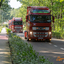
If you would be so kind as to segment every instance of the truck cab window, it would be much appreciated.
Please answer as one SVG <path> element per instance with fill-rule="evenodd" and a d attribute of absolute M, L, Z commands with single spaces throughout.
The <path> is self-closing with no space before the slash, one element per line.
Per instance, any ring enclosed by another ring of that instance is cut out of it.
<path fill-rule="evenodd" d="M 46 23 L 47 21 L 47 23 L 51 22 L 51 16 L 49 15 L 45 16 L 47 15 L 32 15 L 30 16 L 30 20 L 31 22 L 42 23 Z"/>

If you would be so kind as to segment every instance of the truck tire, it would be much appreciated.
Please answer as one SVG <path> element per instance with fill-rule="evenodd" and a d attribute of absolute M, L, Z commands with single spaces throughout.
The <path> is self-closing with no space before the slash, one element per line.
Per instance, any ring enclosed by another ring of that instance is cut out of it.
<path fill-rule="evenodd" d="M 28 39 L 26 37 L 23 38 Z"/>
<path fill-rule="evenodd" d="M 26 32 L 28 31 L 24 31 L 24 38 L 27 39 L 25 32 Z"/>
<path fill-rule="evenodd" d="M 51 40 L 50 39 L 46 39 L 47 42 L 51 42 Z"/>
<path fill-rule="evenodd" d="M 29 41 L 28 34 L 27 35 L 27 41 Z"/>

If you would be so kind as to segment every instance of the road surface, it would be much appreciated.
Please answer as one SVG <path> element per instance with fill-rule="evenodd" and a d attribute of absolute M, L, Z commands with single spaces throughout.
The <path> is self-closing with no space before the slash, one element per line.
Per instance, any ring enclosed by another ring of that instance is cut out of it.
<path fill-rule="evenodd" d="M 21 37 L 26 43 L 27 41 L 27 43 L 32 45 L 34 50 L 36 50 L 36 52 L 39 52 L 39 55 L 44 56 L 45 56 L 46 60 L 48 58 L 50 62 L 53 62 L 53 64 L 64 64 L 64 40 L 52 38 L 51 42 L 44 42 L 38 41 L 40 42 L 36 41 L 29 41 L 29 42 L 25 39 L 24 38 L 24 34 L 22 33 L 17 33 L 17 35 Z M 58 58 L 59 58 L 59 59 L 58 60 Z"/>

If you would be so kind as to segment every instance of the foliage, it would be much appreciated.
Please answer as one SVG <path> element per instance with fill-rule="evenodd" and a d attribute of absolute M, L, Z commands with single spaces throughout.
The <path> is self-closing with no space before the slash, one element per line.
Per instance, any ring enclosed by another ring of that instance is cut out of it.
<path fill-rule="evenodd" d="M 11 54 L 12 58 L 11 56 L 13 63 L 14 64 L 52 64 L 52 63 L 45 59 L 44 56 L 38 56 L 38 54 L 34 49 L 33 51 L 33 46 L 27 43 L 26 43 L 19 37 L 14 34 L 10 34 L 9 41 L 11 52 Z"/>
<path fill-rule="evenodd" d="M 10 32 L 12 31 L 8 28 L 6 28 L 7 35 L 8 34 L 12 33 Z"/>
<path fill-rule="evenodd" d="M 6 0 L 0 0 L 0 5 L 1 7 L 2 3 Z"/>
<path fill-rule="evenodd" d="M 1 31 L 3 27 L 4 26 L 0 26 L 0 34 L 1 32 Z"/>
<path fill-rule="evenodd" d="M 1 9 L 6 12 L 10 10 L 11 8 L 9 4 L 8 5 L 9 0 L 5 0 L 2 4 Z"/>
<path fill-rule="evenodd" d="M 64 32 L 52 32 L 52 36 L 55 38 L 62 39 L 60 38 L 64 39 Z"/>
<path fill-rule="evenodd" d="M 8 5 L 9 0 L 4 0 L 0 8 L 0 23 L 2 23 L 6 21 L 10 18 L 10 12 L 9 12 L 11 8 L 9 4 Z"/>
<path fill-rule="evenodd" d="M 3 24 L 4 27 L 8 27 L 8 24 Z"/>
<path fill-rule="evenodd" d="M 23 30 L 26 30 L 26 27 L 23 27 Z"/>
<path fill-rule="evenodd" d="M 12 16 L 10 17 L 22 17 L 24 24 L 25 25 L 26 24 L 26 20 L 27 10 L 27 6 L 47 6 L 51 11 L 51 16 L 52 14 L 55 18 L 54 22 L 55 20 L 54 25 L 52 22 L 52 29 L 53 27 L 52 31 L 58 32 L 62 33 L 60 34 L 62 35 L 64 31 L 64 0 L 35 0 L 37 1 L 33 0 L 16 0 L 19 1 L 22 5 L 20 8 L 16 9 L 9 10 L 11 11 L 10 15 Z"/>

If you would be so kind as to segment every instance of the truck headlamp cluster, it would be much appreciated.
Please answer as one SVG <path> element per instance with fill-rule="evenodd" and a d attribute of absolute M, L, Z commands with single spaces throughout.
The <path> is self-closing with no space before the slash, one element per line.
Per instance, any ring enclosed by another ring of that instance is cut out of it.
<path fill-rule="evenodd" d="M 32 37 L 33 32 L 31 30 L 30 33 L 30 37 Z"/>
<path fill-rule="evenodd" d="M 51 33 L 52 32 L 49 32 L 49 36 Z"/>
<path fill-rule="evenodd" d="M 32 32 L 30 32 L 30 35 L 32 35 Z"/>
<path fill-rule="evenodd" d="M 51 37 L 51 32 L 49 32 L 49 37 Z"/>

